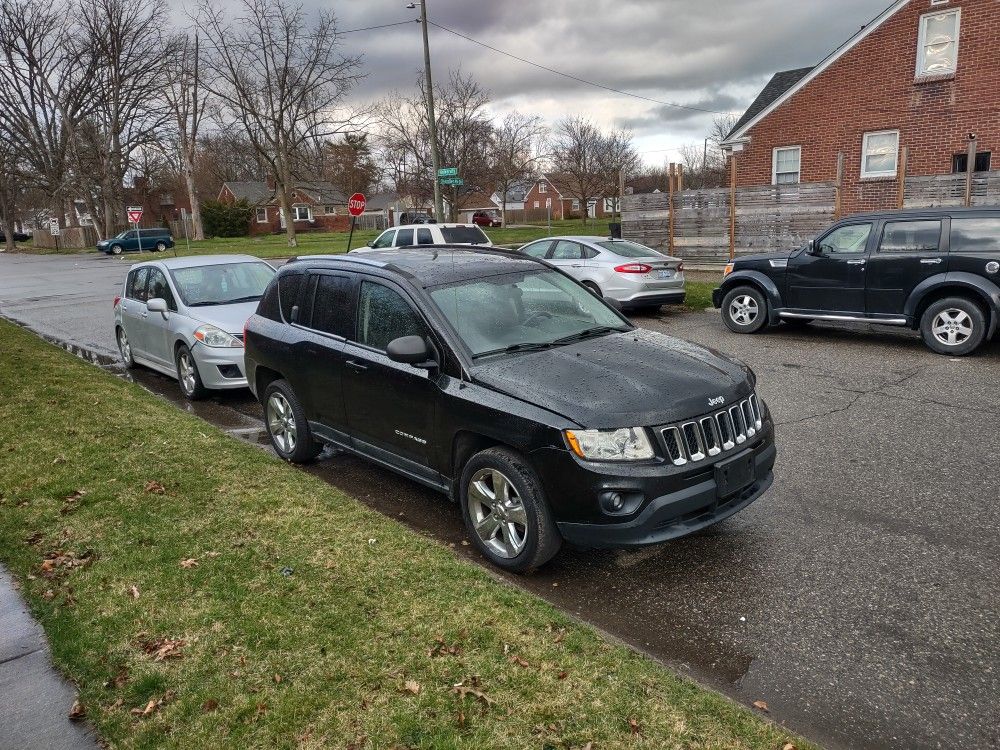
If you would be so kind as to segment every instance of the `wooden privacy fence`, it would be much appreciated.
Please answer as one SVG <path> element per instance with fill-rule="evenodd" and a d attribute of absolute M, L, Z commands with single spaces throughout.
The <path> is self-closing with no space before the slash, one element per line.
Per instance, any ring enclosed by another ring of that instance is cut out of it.
<path fill-rule="evenodd" d="M 966 192 L 969 192 L 969 206 L 993 206 L 1000 205 L 1000 171 L 974 173 L 969 190 L 967 174 L 957 174 L 914 177 L 907 177 L 904 188 L 903 203 L 905 208 L 966 206 Z"/>
<path fill-rule="evenodd" d="M 693 263 L 718 263 L 728 261 L 732 239 L 736 254 L 746 254 L 778 248 L 799 247 L 833 221 L 835 212 L 836 186 L 832 183 L 806 183 L 794 185 L 746 187 L 735 189 L 735 217 L 731 211 L 731 189 L 714 189 L 634 195 L 623 197 L 623 236 Z M 673 221 L 671 226 L 671 202 L 673 206 Z"/>

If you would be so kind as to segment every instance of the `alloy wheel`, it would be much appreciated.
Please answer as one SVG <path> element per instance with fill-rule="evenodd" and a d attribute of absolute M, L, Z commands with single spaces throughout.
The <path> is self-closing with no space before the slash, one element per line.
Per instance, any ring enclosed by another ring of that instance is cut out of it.
<path fill-rule="evenodd" d="M 516 557 L 525 547 L 528 537 L 527 514 L 519 493 L 507 477 L 496 469 L 484 468 L 473 474 L 467 492 L 467 505 L 474 529 L 485 546 L 497 556 L 508 559 Z"/>
<path fill-rule="evenodd" d="M 739 325 L 744 326 L 752 324 L 757 318 L 759 314 L 759 307 L 757 301 L 749 295 L 740 295 L 732 300 L 730 304 L 729 313 L 732 320 Z"/>
<path fill-rule="evenodd" d="M 295 450 L 297 435 L 294 416 L 290 403 L 281 393 L 275 392 L 268 398 L 267 407 L 267 419 L 269 430 L 278 448 L 284 453 L 289 454 Z"/>
<path fill-rule="evenodd" d="M 189 353 L 185 351 L 178 356 L 178 367 L 181 386 L 187 394 L 194 393 L 196 386 L 196 375 L 195 366 Z"/>
<path fill-rule="evenodd" d="M 937 314 L 932 322 L 932 332 L 936 340 L 947 346 L 957 346 L 962 344 L 972 336 L 974 328 L 971 316 L 966 312 L 957 308 L 948 308 Z"/>
<path fill-rule="evenodd" d="M 129 365 L 132 361 L 132 355 L 129 341 L 125 332 L 123 329 L 119 329 L 118 334 L 118 343 L 121 355 L 126 365 Z"/>

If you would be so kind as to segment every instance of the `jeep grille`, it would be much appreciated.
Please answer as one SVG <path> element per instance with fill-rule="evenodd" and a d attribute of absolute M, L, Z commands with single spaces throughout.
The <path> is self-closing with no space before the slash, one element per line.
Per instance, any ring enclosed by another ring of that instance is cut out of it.
<path fill-rule="evenodd" d="M 725 409 L 694 419 L 659 429 L 669 459 L 674 465 L 679 466 L 717 456 L 744 444 L 761 430 L 763 423 L 759 401 L 755 394 Z"/>

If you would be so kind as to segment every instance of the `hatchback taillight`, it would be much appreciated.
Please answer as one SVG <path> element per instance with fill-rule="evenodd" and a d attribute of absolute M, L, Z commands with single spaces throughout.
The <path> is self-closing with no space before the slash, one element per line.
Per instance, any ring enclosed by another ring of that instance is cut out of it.
<path fill-rule="evenodd" d="M 121 299 L 121 297 L 117 295 L 114 297 L 113 307 L 117 307 Z"/>
<path fill-rule="evenodd" d="M 630 263 L 628 264 L 620 265 L 614 268 L 615 271 L 620 273 L 641 274 L 649 273 L 652 269 L 652 267 L 646 264 L 640 263 Z"/>

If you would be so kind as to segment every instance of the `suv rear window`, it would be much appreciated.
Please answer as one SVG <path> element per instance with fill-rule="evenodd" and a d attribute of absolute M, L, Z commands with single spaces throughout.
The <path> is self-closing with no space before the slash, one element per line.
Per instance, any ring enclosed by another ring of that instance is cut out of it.
<path fill-rule="evenodd" d="M 482 230 L 476 226 L 461 226 L 457 227 L 441 227 L 443 238 L 445 243 L 450 244 L 486 244 L 489 242 L 488 238 Z"/>
<path fill-rule="evenodd" d="M 298 273 L 296 274 L 287 274 L 279 277 L 278 287 L 279 291 L 279 301 L 282 317 L 287 322 L 291 322 L 291 310 L 293 306 L 297 304 L 303 283 L 306 278 L 304 274 Z"/>
<path fill-rule="evenodd" d="M 936 252 L 939 247 L 941 228 L 941 220 L 916 220 L 908 221 L 886 222 L 879 249 L 880 252 Z"/>
<path fill-rule="evenodd" d="M 981 218 L 952 219 L 950 248 L 951 252 L 997 252 L 1000 248 L 1000 217 L 983 217 Z"/>

